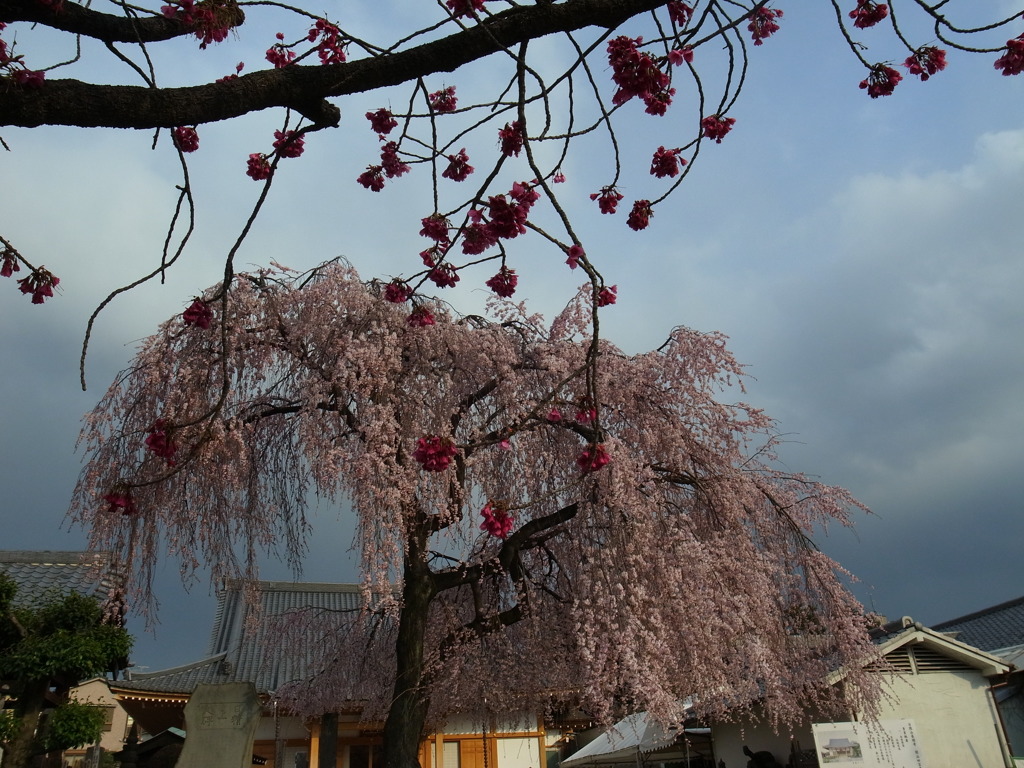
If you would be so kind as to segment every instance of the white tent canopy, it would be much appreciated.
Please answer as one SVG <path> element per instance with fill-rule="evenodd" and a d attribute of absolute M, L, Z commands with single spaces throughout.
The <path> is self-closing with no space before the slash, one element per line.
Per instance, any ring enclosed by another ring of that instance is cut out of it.
<path fill-rule="evenodd" d="M 587 766 L 594 766 L 652 762 L 685 762 L 693 753 L 685 742 L 682 729 L 667 729 L 643 711 L 626 717 L 561 763 L 562 768 L 583 768 Z M 703 739 L 709 736 L 709 729 L 686 729 L 685 734 Z"/>

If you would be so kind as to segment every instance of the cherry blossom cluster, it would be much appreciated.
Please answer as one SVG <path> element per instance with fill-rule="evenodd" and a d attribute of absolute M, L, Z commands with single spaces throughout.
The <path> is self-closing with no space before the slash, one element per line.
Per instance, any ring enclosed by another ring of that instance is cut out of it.
<path fill-rule="evenodd" d="M 190 153 L 198 150 L 199 146 L 199 138 L 196 129 L 192 127 L 183 126 L 173 129 L 172 134 L 172 139 L 174 144 L 181 152 Z"/>
<path fill-rule="evenodd" d="M 446 5 L 450 10 L 454 18 L 467 17 L 471 17 L 476 13 L 483 12 L 485 0 L 446 0 Z"/>
<path fill-rule="evenodd" d="M 759 46 L 763 44 L 763 40 L 769 37 L 780 29 L 777 19 L 783 17 L 783 11 L 778 9 L 771 9 L 764 6 L 757 8 L 751 17 L 748 23 L 748 29 L 752 35 L 754 45 Z"/>
<path fill-rule="evenodd" d="M 195 326 L 201 329 L 208 329 L 212 323 L 213 315 L 212 310 L 206 302 L 197 298 L 193 302 L 183 313 L 183 321 L 186 326 Z"/>
<path fill-rule="evenodd" d="M 28 69 L 23 62 L 23 56 L 13 54 L 13 45 L 9 46 L 7 42 L 0 38 L 0 77 L 7 77 L 18 86 L 27 89 L 38 89 L 45 83 L 45 72 Z M 6 28 L 6 24 L 0 21 L 0 33 Z"/>
<path fill-rule="evenodd" d="M 278 42 L 273 45 L 266 51 L 265 56 L 266 60 L 272 64 L 276 69 L 280 69 L 290 65 L 294 62 L 297 57 L 297 53 L 284 43 L 284 34 L 279 31 L 276 35 Z"/>
<path fill-rule="evenodd" d="M 347 60 L 346 51 L 347 42 L 336 25 L 320 17 L 308 32 L 307 39 L 311 42 L 317 42 L 315 50 L 322 65 L 343 63 Z"/>
<path fill-rule="evenodd" d="M 854 27 L 862 29 L 872 27 L 888 17 L 889 13 L 889 8 L 887 4 L 883 3 L 876 3 L 869 0 L 858 0 L 856 8 L 849 12 L 849 17 L 854 20 Z"/>
<path fill-rule="evenodd" d="M 670 20 L 680 28 L 686 27 L 691 19 L 693 14 L 693 9 L 689 4 L 675 0 L 671 0 L 666 6 L 669 14 Z"/>
<path fill-rule="evenodd" d="M 508 122 L 503 129 L 499 130 L 499 136 L 502 154 L 508 157 L 519 156 L 524 144 L 524 136 L 522 126 L 519 121 L 515 121 L 510 124 Z"/>
<path fill-rule="evenodd" d="M 420 463 L 425 470 L 435 472 L 441 472 L 448 468 L 452 459 L 457 455 L 458 450 L 454 442 L 451 438 L 433 435 L 418 438 L 417 447 L 413 454 L 413 458 Z"/>
<path fill-rule="evenodd" d="M 612 68 L 612 78 L 618 89 L 612 99 L 613 104 L 621 105 L 638 96 L 646 105 L 646 112 L 653 115 L 663 115 L 670 104 L 675 91 L 670 88 L 671 79 L 668 74 L 662 71 L 657 62 L 650 54 L 640 51 L 638 47 L 644 39 L 618 35 L 609 42 L 607 48 L 609 63 Z"/>
<path fill-rule="evenodd" d="M 502 265 L 498 273 L 486 281 L 486 285 L 497 295 L 506 298 L 511 297 L 515 292 L 518 282 L 518 277 L 514 270 Z"/>
<path fill-rule="evenodd" d="M 166 460 L 167 465 L 173 467 L 177 463 L 173 458 L 179 448 L 168 433 L 169 427 L 165 419 L 157 419 L 150 428 L 149 432 L 145 440 L 145 444 L 148 450 L 155 455 Z"/>
<path fill-rule="evenodd" d="M 618 203 L 623 199 L 623 195 L 613 186 L 607 186 L 602 188 L 599 192 L 590 194 L 590 199 L 598 201 L 599 209 L 602 214 L 614 214 L 617 209 Z"/>
<path fill-rule="evenodd" d="M 997 59 L 994 63 L 995 68 L 1000 70 L 1004 76 L 1017 75 L 1024 72 L 1024 33 L 1021 36 L 1007 41 L 1007 49 L 1006 53 Z"/>
<path fill-rule="evenodd" d="M 272 162 L 272 157 L 295 158 L 302 156 L 304 149 L 304 135 L 302 131 L 288 130 L 286 131 L 275 131 L 275 139 L 273 143 L 273 151 L 270 155 L 263 153 L 251 153 L 248 158 L 246 175 L 257 181 L 264 180 L 270 177 L 273 169 Z"/>
<path fill-rule="evenodd" d="M 370 121 L 372 129 L 380 136 L 386 136 L 399 124 L 390 110 L 386 108 L 381 108 L 373 112 L 369 112 L 365 113 L 366 119 Z"/>
<path fill-rule="evenodd" d="M 408 317 L 407 322 L 410 327 L 417 327 L 421 328 L 435 325 L 435 318 L 432 312 L 425 306 L 421 305 L 414 308 Z"/>
<path fill-rule="evenodd" d="M 107 511 L 110 513 L 118 513 L 122 515 L 131 515 L 137 512 L 136 505 L 130 491 L 122 489 L 116 489 L 102 496 L 104 501 L 108 504 Z"/>
<path fill-rule="evenodd" d="M 53 289 L 60 283 L 60 279 L 44 268 L 40 267 L 32 270 L 29 275 L 17 281 L 21 293 L 31 296 L 31 304 L 41 304 L 54 295 Z M 3 265 L 0 269 L 0 275 L 9 276 L 15 271 L 19 271 L 19 265 L 5 254 Z"/>
<path fill-rule="evenodd" d="M 651 174 L 659 178 L 668 177 L 674 177 L 679 174 L 681 165 L 685 165 L 687 162 L 685 158 L 679 158 L 680 149 L 667 149 L 663 146 L 660 146 L 653 156 L 650 171 Z"/>
<path fill-rule="evenodd" d="M 910 74 L 919 77 L 923 81 L 927 81 L 931 75 L 946 68 L 946 51 L 933 46 L 926 46 L 918 49 L 909 57 L 905 60 L 904 65 Z"/>
<path fill-rule="evenodd" d="M 504 505 L 491 501 L 485 505 L 481 511 L 482 522 L 480 528 L 492 536 L 503 539 L 507 538 L 514 526 L 514 519 L 512 515 Z"/>
<path fill-rule="evenodd" d="M 649 200 L 643 199 L 638 199 L 634 204 L 627 219 L 627 225 L 635 231 L 640 231 L 648 227 L 653 211 Z"/>
<path fill-rule="evenodd" d="M 170 0 L 169 4 L 161 7 L 161 11 L 165 17 L 177 20 L 191 31 L 200 41 L 200 48 L 205 49 L 209 44 L 222 42 L 226 39 L 231 28 L 240 23 L 242 17 L 235 0 L 202 0 L 198 3 L 194 0 Z"/>
<path fill-rule="evenodd" d="M 702 134 L 709 139 L 713 140 L 717 143 L 721 143 L 722 139 L 731 131 L 736 122 L 735 118 L 725 118 L 718 115 L 709 115 L 702 119 L 701 124 Z"/>
<path fill-rule="evenodd" d="M 577 459 L 577 464 L 581 470 L 586 474 L 598 471 L 608 464 L 611 460 L 603 443 L 596 443 L 589 446 L 582 452 Z"/>
<path fill-rule="evenodd" d="M 860 83 L 859 87 L 866 90 L 871 99 L 892 94 L 896 86 L 903 78 L 898 71 L 887 65 L 879 63 L 872 67 L 868 77 Z"/>
<path fill-rule="evenodd" d="M 464 147 L 454 155 L 448 155 L 449 164 L 442 173 L 442 177 L 458 182 L 464 181 L 469 175 L 473 173 L 474 169 L 469 163 L 469 158 Z"/>
<path fill-rule="evenodd" d="M 456 87 L 452 86 L 448 86 L 443 89 L 429 94 L 428 101 L 433 111 L 437 113 L 450 113 L 455 111 L 457 107 Z"/>

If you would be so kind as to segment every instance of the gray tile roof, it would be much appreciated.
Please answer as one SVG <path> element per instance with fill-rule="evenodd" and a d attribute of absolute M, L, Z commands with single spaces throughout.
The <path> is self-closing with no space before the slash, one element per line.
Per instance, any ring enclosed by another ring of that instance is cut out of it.
<path fill-rule="evenodd" d="M 190 693 L 199 683 L 253 682 L 260 693 L 277 690 L 284 683 L 309 677 L 308 660 L 296 647 L 283 648 L 276 640 L 275 619 L 287 618 L 288 614 L 307 609 L 356 612 L 362 604 L 361 586 L 354 584 L 259 582 L 249 588 L 255 591 L 247 596 L 243 583 L 233 582 L 218 595 L 218 607 L 211 636 L 210 653 L 207 658 L 175 668 L 150 672 L 129 672 L 128 680 L 119 683 L 118 688 L 165 693 Z M 256 611 L 257 620 L 250 621 Z"/>
<path fill-rule="evenodd" d="M 25 606 L 38 605 L 53 595 L 62 595 L 73 592 L 94 596 L 101 600 L 107 599 L 114 583 L 110 570 L 111 560 L 109 553 L 96 553 L 72 551 L 0 551 L 0 570 L 8 575 L 18 586 L 14 603 Z"/>
<path fill-rule="evenodd" d="M 935 631 L 952 634 L 957 640 L 987 651 L 994 651 L 1024 644 L 1024 596 L 995 606 L 932 626 Z"/>

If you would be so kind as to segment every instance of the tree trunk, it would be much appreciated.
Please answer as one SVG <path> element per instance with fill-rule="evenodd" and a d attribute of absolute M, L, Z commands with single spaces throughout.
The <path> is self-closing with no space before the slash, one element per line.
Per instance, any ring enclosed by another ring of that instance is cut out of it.
<path fill-rule="evenodd" d="M 418 752 L 429 706 L 429 696 L 424 684 L 424 643 L 429 607 L 434 595 L 432 576 L 426 561 L 427 530 L 425 525 L 420 525 L 410 532 L 404 566 L 403 600 L 396 644 L 396 677 L 392 701 L 383 729 L 383 768 L 419 768 Z"/>
<path fill-rule="evenodd" d="M 30 681 L 18 697 L 15 713 L 20 719 L 18 730 L 9 744 L 8 752 L 4 754 L 3 764 L 4 768 L 31 768 L 33 760 L 38 751 L 36 747 L 36 733 L 45 701 L 47 686 L 46 681 Z"/>

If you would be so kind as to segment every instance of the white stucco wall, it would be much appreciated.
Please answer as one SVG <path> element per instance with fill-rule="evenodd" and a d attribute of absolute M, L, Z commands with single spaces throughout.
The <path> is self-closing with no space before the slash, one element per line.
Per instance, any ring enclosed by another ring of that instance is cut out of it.
<path fill-rule="evenodd" d="M 925 768 L 1002 768 L 1007 765 L 998 733 L 998 716 L 985 678 L 977 671 L 943 671 L 896 677 L 888 676 L 890 697 L 882 702 L 878 716 L 882 720 L 913 720 Z M 814 740 L 809 726 L 777 734 L 766 725 L 753 726 L 741 723 L 715 724 L 714 731 L 716 760 L 723 760 L 726 768 L 745 768 L 748 760 L 741 751 L 745 743 L 752 751 L 768 750 L 784 765 L 789 756 L 791 741 L 795 738 L 803 749 L 814 748 Z"/>
<path fill-rule="evenodd" d="M 539 743 L 537 738 L 501 738 L 496 741 L 495 747 L 498 760 L 498 768 L 544 768 L 539 749 Z"/>
<path fill-rule="evenodd" d="M 883 702 L 879 719 L 908 719 L 914 721 L 925 767 L 933 768 L 999 768 L 1006 765 L 999 737 L 999 721 L 986 679 L 975 671 L 946 671 L 920 674 L 891 680 L 892 691 L 899 700 Z"/>

